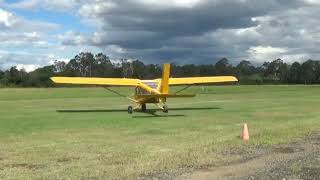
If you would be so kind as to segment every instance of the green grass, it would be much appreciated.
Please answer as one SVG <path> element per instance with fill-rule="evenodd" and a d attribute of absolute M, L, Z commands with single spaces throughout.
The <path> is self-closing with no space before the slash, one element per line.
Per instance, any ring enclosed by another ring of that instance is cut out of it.
<path fill-rule="evenodd" d="M 125 111 L 129 103 L 126 99 L 114 95 L 101 88 L 68 88 L 46 89 L 0 89 L 0 179 L 45 179 L 134 178 L 146 174 L 157 172 L 173 172 L 185 167 L 199 167 L 203 165 L 212 165 L 222 162 L 226 159 L 219 151 L 233 147 L 242 146 L 242 141 L 238 138 L 243 123 L 248 123 L 250 132 L 250 138 L 249 146 L 283 143 L 299 138 L 320 127 L 320 86 L 215 86 L 211 87 L 196 87 L 187 91 L 200 93 L 197 97 L 186 99 L 169 99 L 168 104 L 169 108 L 181 108 L 170 110 L 168 115 L 158 111 L 156 117 L 150 114 L 136 113 L 130 115 Z M 119 88 L 117 90 L 127 94 L 131 93 L 127 89 Z M 80 112 L 60 112 L 56 110 L 75 110 Z M 154 104 L 147 107 L 155 108 Z"/>

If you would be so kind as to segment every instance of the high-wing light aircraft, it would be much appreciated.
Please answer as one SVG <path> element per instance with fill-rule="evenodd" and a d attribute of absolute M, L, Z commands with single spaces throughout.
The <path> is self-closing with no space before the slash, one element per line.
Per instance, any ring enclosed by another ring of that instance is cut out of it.
<path fill-rule="evenodd" d="M 220 83 L 231 82 L 238 82 L 237 78 L 230 76 L 201 77 L 170 78 L 170 64 L 163 64 L 162 77 L 161 79 L 147 80 L 134 79 L 122 78 L 102 78 L 80 77 L 52 77 L 51 80 L 56 83 L 69 84 L 94 85 L 102 86 L 116 94 L 121 95 L 121 94 L 108 88 L 110 86 L 130 86 L 135 87 L 135 93 L 133 97 L 126 97 L 138 106 L 133 107 L 128 105 L 128 113 L 131 114 L 135 110 L 141 109 L 142 113 L 146 111 L 146 104 L 151 103 L 156 104 L 163 112 L 168 113 L 168 108 L 166 102 L 167 98 L 192 97 L 196 94 L 177 94 L 183 90 L 184 90 L 193 85 L 208 84 Z M 169 86 L 177 86 L 179 85 L 185 85 L 186 87 L 177 92 L 173 94 L 169 94 Z"/>

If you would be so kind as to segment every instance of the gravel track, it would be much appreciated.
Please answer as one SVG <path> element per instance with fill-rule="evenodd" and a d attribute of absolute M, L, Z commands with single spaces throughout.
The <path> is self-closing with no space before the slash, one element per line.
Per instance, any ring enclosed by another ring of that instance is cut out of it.
<path fill-rule="evenodd" d="M 192 180 L 197 179 L 197 180 L 206 179 L 224 179 L 231 180 L 246 179 L 250 180 L 259 179 L 272 179 L 291 180 L 295 179 L 316 180 L 320 179 L 320 131 L 318 131 L 301 140 L 287 144 L 277 145 L 269 147 L 263 147 L 249 148 L 246 150 L 242 149 L 238 150 L 232 149 L 224 152 L 226 156 L 241 156 L 242 158 L 229 162 L 224 166 L 205 168 L 207 169 L 199 169 L 179 177 L 178 179 L 188 179 Z"/>

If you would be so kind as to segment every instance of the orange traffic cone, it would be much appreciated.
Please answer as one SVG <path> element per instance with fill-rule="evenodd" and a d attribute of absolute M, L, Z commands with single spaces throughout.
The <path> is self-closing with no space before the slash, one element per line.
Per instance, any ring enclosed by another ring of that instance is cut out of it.
<path fill-rule="evenodd" d="M 249 133 L 247 124 L 245 123 L 243 126 L 243 130 L 241 136 L 241 137 L 244 141 L 248 141 L 249 139 Z"/>

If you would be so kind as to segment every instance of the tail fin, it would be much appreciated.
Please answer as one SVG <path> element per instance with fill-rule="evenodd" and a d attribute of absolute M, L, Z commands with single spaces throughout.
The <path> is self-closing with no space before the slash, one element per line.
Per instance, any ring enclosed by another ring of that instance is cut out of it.
<path fill-rule="evenodd" d="M 170 64 L 168 63 L 164 64 L 163 65 L 162 78 L 160 88 L 160 93 L 164 94 L 168 94 L 169 92 L 169 84 L 170 68 Z"/>

